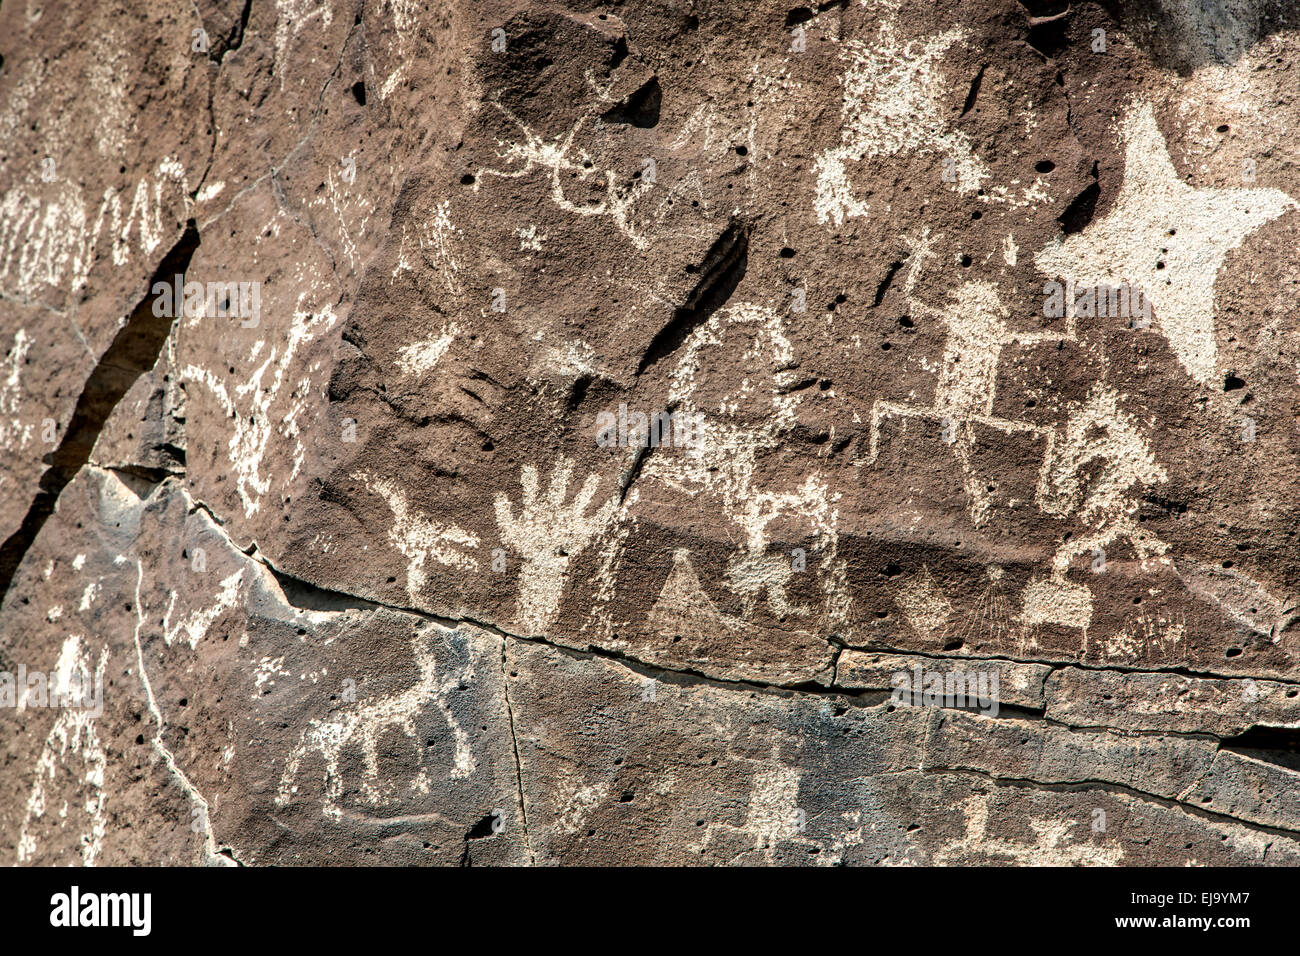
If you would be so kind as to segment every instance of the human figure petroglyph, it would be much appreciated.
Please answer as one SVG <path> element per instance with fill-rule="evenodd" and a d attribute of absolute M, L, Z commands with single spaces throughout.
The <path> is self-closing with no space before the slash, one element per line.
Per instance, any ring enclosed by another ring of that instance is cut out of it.
<path fill-rule="evenodd" d="M 929 406 L 879 399 L 873 404 L 867 464 L 873 464 L 878 458 L 880 427 L 890 417 L 916 418 L 937 423 L 938 437 L 951 447 L 960 465 L 972 520 L 977 527 L 986 520 L 992 505 L 985 478 L 974 470 L 970 459 L 976 443 L 975 424 L 983 425 L 1008 434 L 1022 434 L 1044 440 L 1049 450 L 1055 438 L 1051 429 L 1029 422 L 993 415 L 997 376 L 1004 347 L 1075 339 L 1074 317 L 1068 314 L 1064 331 L 1017 331 L 1007 325 L 1008 309 L 1003 305 L 995 285 L 982 280 L 964 283 L 953 295 L 949 307 L 939 310 L 917 299 L 909 298 L 910 309 L 941 324 L 946 330 L 943 358 L 932 402 Z M 916 276 L 908 273 L 908 290 Z M 914 268 L 919 266 L 920 255 L 915 255 Z"/>
<path fill-rule="evenodd" d="M 978 527 L 987 520 L 992 504 L 986 480 L 972 465 L 976 424 L 1043 441 L 1043 453 L 1035 491 L 1035 504 L 1044 514 L 1060 518 L 1075 517 L 1087 527 L 1083 534 L 1069 536 L 1055 551 L 1048 577 L 1031 581 L 1021 594 L 1021 610 L 1015 623 L 1022 650 L 1035 646 L 1038 625 L 1049 624 L 1083 629 L 1085 636 L 1092 617 L 1092 590 L 1086 585 L 1068 580 L 1069 566 L 1081 556 L 1099 556 L 1117 542 L 1126 542 L 1144 563 L 1165 553 L 1166 545 L 1138 526 L 1132 516 L 1138 506 L 1129 489 L 1165 481 L 1166 471 L 1156 462 L 1136 421 L 1120 409 L 1120 395 L 1102 383 L 1094 386 L 1084 403 L 1074 405 L 1063 428 L 1001 417 L 993 413 L 1001 357 L 1006 346 L 1077 340 L 1076 309 L 1067 302 L 1062 331 L 1016 331 L 1007 324 L 1008 311 L 993 284 L 982 281 L 965 282 L 953 295 L 948 309 L 935 309 L 912 294 L 925 260 L 933 257 L 927 232 L 912 242 L 912 263 L 903 285 L 911 309 L 943 325 L 946 331 L 942 361 L 931 405 L 879 399 L 873 404 L 868 465 L 878 460 L 880 427 L 892 416 L 932 421 L 938 428 L 938 437 L 951 447 L 960 467 L 971 520 Z"/>
<path fill-rule="evenodd" d="M 1120 408 L 1120 395 L 1101 382 L 1094 386 L 1083 403 L 1073 405 L 1060 440 L 1049 445 L 1044 461 L 1036 500 L 1042 512 L 1058 517 L 1075 516 L 1088 530 L 1061 543 L 1054 554 L 1049 579 L 1032 582 L 1026 589 L 1022 621 L 1027 625 L 1054 623 L 1086 629 L 1091 619 L 1091 590 L 1085 585 L 1068 582 L 1067 575 L 1072 563 L 1082 556 L 1092 556 L 1095 571 L 1104 569 L 1106 548 L 1124 540 L 1143 563 L 1166 554 L 1167 545 L 1138 525 L 1133 516 L 1140 504 L 1131 491 L 1168 480 L 1166 470 L 1157 463 L 1136 421 Z"/>

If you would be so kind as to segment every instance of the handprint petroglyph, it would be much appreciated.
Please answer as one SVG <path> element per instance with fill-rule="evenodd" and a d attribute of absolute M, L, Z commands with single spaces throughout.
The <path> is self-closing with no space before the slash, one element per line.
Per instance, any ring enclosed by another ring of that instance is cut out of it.
<path fill-rule="evenodd" d="M 521 471 L 521 495 L 517 517 L 506 494 L 498 494 L 495 499 L 495 511 L 502 542 L 524 558 L 519 580 L 518 619 L 529 633 L 541 633 L 550 623 L 557 612 L 571 561 L 605 530 L 617 507 L 617 500 L 607 500 L 591 514 L 586 515 L 600 482 L 600 475 L 590 474 L 571 501 L 565 501 L 574 466 L 572 461 L 561 457 L 555 465 L 545 497 L 540 497 L 537 468 L 526 464 Z"/>

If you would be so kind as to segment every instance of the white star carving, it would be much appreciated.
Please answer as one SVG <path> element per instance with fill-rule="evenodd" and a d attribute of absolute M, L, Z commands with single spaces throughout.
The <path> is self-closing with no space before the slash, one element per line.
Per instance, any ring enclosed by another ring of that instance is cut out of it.
<path fill-rule="evenodd" d="M 1210 386 L 1217 378 L 1217 351 L 1214 320 L 1214 286 L 1226 255 L 1254 231 L 1298 204 L 1287 194 L 1272 188 L 1197 189 L 1184 183 L 1175 170 L 1151 103 L 1139 100 L 1130 107 L 1121 128 L 1126 147 L 1125 175 L 1119 196 L 1110 213 L 1073 236 L 1058 238 L 1035 255 L 1035 263 L 1046 275 L 1073 280 L 1075 287 L 1125 284 L 1142 290 L 1153 305 L 1153 320 L 1189 375 L 1199 383 Z"/>

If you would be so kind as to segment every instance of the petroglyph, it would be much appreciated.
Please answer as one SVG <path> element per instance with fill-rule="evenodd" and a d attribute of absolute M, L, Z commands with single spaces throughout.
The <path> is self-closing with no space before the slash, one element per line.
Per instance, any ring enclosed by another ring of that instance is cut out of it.
<path fill-rule="evenodd" d="M 1087 820 L 1032 818 L 1028 822 L 1035 835 L 1034 842 L 1018 842 L 988 835 L 990 799 L 983 795 L 974 795 L 962 802 L 961 809 L 966 817 L 964 837 L 935 850 L 933 865 L 948 865 L 955 859 L 967 860 L 971 857 L 990 857 L 1019 865 L 1036 866 L 1118 866 L 1124 861 L 1124 850 L 1113 840 L 1091 841 Z"/>
<path fill-rule="evenodd" d="M 1055 623 L 1086 630 L 1091 619 L 1092 595 L 1086 586 L 1066 581 L 1066 575 L 1077 556 L 1092 555 L 1095 571 L 1106 558 L 1105 550 L 1121 540 L 1128 544 L 1146 569 L 1148 562 L 1166 553 L 1167 545 L 1138 525 L 1134 518 L 1142 489 L 1167 480 L 1167 471 L 1156 462 L 1137 422 L 1119 408 L 1120 396 L 1108 386 L 1096 384 L 1083 404 L 1073 404 L 1060 442 L 1049 444 L 1036 501 L 1045 513 L 1060 516 L 1075 515 L 1089 530 L 1061 544 L 1053 557 L 1049 580 L 1033 582 L 1026 590 L 1023 619 L 1026 624 Z M 1080 481 L 1086 471 L 1090 479 L 1085 492 Z"/>
<path fill-rule="evenodd" d="M 502 543 L 523 558 L 520 572 L 517 617 L 530 634 L 543 634 L 558 609 L 571 561 L 605 531 L 617 507 L 617 500 L 609 499 L 587 514 L 601 480 L 599 474 L 589 474 L 572 499 L 568 501 L 568 489 L 575 463 L 562 457 L 554 465 L 545 497 L 540 497 L 537 467 L 525 464 L 520 473 L 521 491 L 517 514 L 508 496 L 498 493 L 494 502 L 496 519 Z"/>
<path fill-rule="evenodd" d="M 3 4 L 0 130 L 0 767 L 0 843 L 20 865 L 1185 865 L 1300 865 L 1294 701 L 1300 690 L 1300 503 L 1296 454 L 1300 200 L 1300 35 L 1274 0 L 1075 4 L 1007 0 L 581 5 L 307 1 L 116 7 L 110 16 L 61 0 Z M 104 682 L 102 717 L 9 679 L 39 666 L 54 693 L 83 672 Z M 180 276 L 216 293 L 213 309 L 148 308 Z M 899 673 L 947 679 L 921 706 L 897 706 Z M 222 290 L 248 289 L 252 315 L 216 308 Z M 637 421 L 676 424 L 667 440 L 639 443 Z"/>
<path fill-rule="evenodd" d="M 151 174 L 139 180 L 126 207 L 124 194 L 111 187 L 106 188 L 96 208 L 80 186 L 64 179 L 45 187 L 36 182 L 13 186 L 0 199 L 0 289 L 19 298 L 31 298 L 50 288 L 68 297 L 85 288 L 104 241 L 115 267 L 125 266 L 135 255 L 150 256 L 159 246 L 165 233 L 164 214 L 183 220 L 190 210 L 190 191 L 183 166 L 172 157 L 162 159 Z"/>
<path fill-rule="evenodd" d="M 391 15 L 394 33 L 396 37 L 395 52 L 396 67 L 379 86 L 380 99 L 387 100 L 406 78 L 408 64 L 414 55 L 413 39 L 419 29 L 419 5 L 411 0 L 393 0 L 388 5 Z"/>
<path fill-rule="evenodd" d="M 144 573 L 144 562 L 137 558 L 134 603 L 135 624 L 133 630 L 133 641 L 136 654 L 137 674 L 144 690 L 148 709 L 155 726 L 151 746 L 191 802 L 193 810 L 191 827 L 202 836 L 203 844 L 203 859 L 206 864 L 231 867 L 236 865 L 234 860 L 218 851 L 211 821 L 211 808 L 207 800 L 180 766 L 164 739 L 167 726 L 152 686 L 145 663 L 144 651 L 140 632 L 145 622 L 141 595 Z M 127 559 L 119 555 L 114 563 L 120 565 L 127 563 Z"/>
<path fill-rule="evenodd" d="M 435 269 L 446 291 L 453 296 L 460 296 L 464 290 L 459 276 L 460 268 L 456 247 L 461 230 L 452 223 L 450 216 L 450 204 L 444 201 L 436 206 L 431 218 L 419 226 L 414 241 L 424 264 Z M 402 238 L 398 248 L 398 261 L 391 276 L 394 281 L 404 272 L 412 272 L 416 266 L 409 257 L 411 249 L 407 227 L 403 225 Z"/>
<path fill-rule="evenodd" d="M 917 299 L 908 300 L 911 309 L 940 323 L 946 332 L 942 363 L 930 406 L 880 399 L 873 404 L 867 465 L 877 461 L 882 423 L 893 417 L 919 419 L 931 423 L 933 437 L 950 447 L 960 466 L 972 521 L 978 526 L 986 521 L 992 504 L 987 488 L 987 477 L 977 472 L 970 458 L 976 442 L 975 424 L 983 425 L 1006 434 L 1020 434 L 1043 441 L 1049 453 L 1054 437 L 1052 431 L 1032 423 L 992 415 L 1002 351 L 1008 346 L 1072 340 L 1075 336 L 1072 318 L 1068 319 L 1064 331 L 1015 331 L 1007 325 L 1008 312 L 992 283 L 980 281 L 964 283 L 953 295 L 949 306 L 938 310 Z M 912 268 L 920 266 L 919 254 Z"/>
<path fill-rule="evenodd" d="M 1188 374 L 1201 385 L 1213 385 L 1219 372 L 1214 317 L 1215 286 L 1226 257 L 1258 229 L 1296 206 L 1295 200 L 1281 190 L 1270 188 L 1197 189 L 1187 184 L 1174 167 L 1151 102 L 1138 97 L 1127 110 L 1119 131 L 1125 145 L 1125 174 L 1119 195 L 1111 211 L 1076 235 L 1058 239 L 1035 254 L 1035 263 L 1044 274 L 1070 278 L 1078 285 L 1137 285 L 1153 303 L 1156 325 Z"/>
<path fill-rule="evenodd" d="M 182 620 L 173 624 L 172 619 L 178 595 L 173 590 L 163 622 L 164 641 L 169 646 L 182 635 L 193 651 L 208 629 L 223 612 L 235 606 L 238 599 L 244 573 L 242 568 L 220 581 L 220 590 L 214 603 L 209 607 L 193 611 Z"/>
<path fill-rule="evenodd" d="M 504 169 L 482 168 L 478 175 L 517 180 L 539 171 L 550 179 L 550 201 L 566 213 L 583 217 L 607 217 L 615 228 L 638 250 L 649 249 L 650 239 L 637 219 L 637 204 L 654 192 L 655 184 L 650 177 L 635 178 L 630 184 L 624 182 L 625 176 L 616 169 L 598 167 L 590 154 L 575 143 L 585 124 L 591 121 L 594 114 L 585 115 L 576 120 L 568 131 L 551 141 L 538 134 L 501 103 L 492 102 L 518 128 L 524 140 L 516 142 L 500 142 L 498 155 L 507 165 Z M 571 201 L 565 191 L 566 184 L 584 185 L 591 182 L 603 188 L 603 198 L 597 202 L 582 203 Z M 658 221 L 666 215 L 667 209 L 661 209 L 650 221 Z M 472 187 L 478 192 L 482 184 L 481 177 Z"/>
<path fill-rule="evenodd" d="M 33 438 L 35 429 L 33 423 L 22 421 L 21 410 L 25 398 L 21 383 L 22 371 L 32 344 L 32 338 L 22 327 L 14 333 L 12 343 L 0 367 L 4 377 L 0 380 L 0 446 L 20 451 L 26 448 Z M 6 476 L 0 476 L 1 487 Z"/>
<path fill-rule="evenodd" d="M 641 480 L 661 482 L 692 498 L 703 496 L 716 500 L 741 537 L 742 546 L 728 564 L 724 583 L 742 598 L 743 617 L 751 618 L 761 597 L 776 617 L 810 614 L 813 609 L 792 604 L 785 592 L 793 571 L 789 555 L 769 553 L 769 527 L 775 519 L 798 518 L 807 526 L 811 546 L 805 550 L 818 569 L 824 602 L 819 610 L 833 620 L 842 620 L 849 602 L 844 579 L 844 565 L 838 554 L 838 511 L 835 497 L 823 476 L 815 469 L 790 491 L 765 487 L 755 479 L 756 461 L 797 424 L 797 410 L 804 397 L 789 392 L 798 362 L 778 314 L 758 306 L 746 304 L 723 309 L 697 330 L 684 345 L 682 357 L 672 373 L 671 399 L 677 408 L 697 422 L 698 441 L 686 454 L 650 457 Z M 739 381 L 737 391 L 721 396 L 715 409 L 702 405 L 696 395 L 705 364 L 704 351 L 719 348 L 736 331 L 752 338 L 744 359 L 750 374 Z M 759 425 L 737 411 L 752 405 L 765 410 Z"/>
<path fill-rule="evenodd" d="M 36 762 L 17 847 L 17 863 L 30 862 L 37 850 L 39 832 L 51 824 L 58 829 L 71 808 L 66 804 L 57 812 L 58 822 L 45 819 L 50 810 L 49 794 L 60 771 L 71 773 L 77 782 L 76 792 L 81 801 L 78 808 L 87 820 L 80 838 L 80 862 L 86 866 L 95 866 L 107 828 L 105 776 L 108 760 L 98 727 L 100 715 L 89 708 L 64 706 L 60 709 Z M 50 690 L 64 698 L 75 675 L 90 672 L 92 659 L 81 635 L 71 635 L 64 641 L 55 670 L 55 681 Z M 105 644 L 94 666 L 95 681 L 101 685 L 109 654 Z"/>
<path fill-rule="evenodd" d="M 721 613 L 705 591 L 691 562 L 689 549 L 682 548 L 674 552 L 672 569 L 664 583 L 647 619 L 649 626 L 659 633 L 676 633 L 684 631 L 694 636 L 711 635 L 719 631 L 739 632 L 744 626 L 743 620 Z"/>
<path fill-rule="evenodd" d="M 927 566 L 923 566 L 917 574 L 900 584 L 894 599 L 910 625 L 924 638 L 937 641 L 943 637 L 946 626 L 953 613 L 952 606 L 934 580 Z"/>
<path fill-rule="evenodd" d="M 429 339 L 404 346 L 399 352 L 398 366 L 408 375 L 417 376 L 422 375 L 433 370 L 460 332 L 459 326 L 454 323 L 448 323 L 437 335 Z"/>
<path fill-rule="evenodd" d="M 815 842 L 802 836 L 807 814 L 798 807 L 800 774 L 779 763 L 768 767 L 759 766 L 753 776 L 744 820 L 738 824 L 713 822 L 706 825 L 699 852 L 709 852 L 721 833 L 733 839 L 739 837 L 742 848 L 736 856 L 719 862 L 744 866 L 742 855 L 754 852 L 761 853 L 764 862 L 770 865 L 775 862 L 775 855 L 780 844 L 787 842 L 802 846 L 816 846 Z"/>
<path fill-rule="evenodd" d="M 329 0 L 276 0 L 276 18 L 274 34 L 274 52 L 275 74 L 279 80 L 280 89 L 284 90 L 286 79 L 290 76 L 289 65 L 290 49 L 302 32 L 316 22 L 322 27 L 328 27 L 333 19 L 333 11 Z"/>
<path fill-rule="evenodd" d="M 440 564 L 470 570 L 478 569 L 478 559 L 467 552 L 478 547 L 479 540 L 477 536 L 456 526 L 434 522 L 413 510 L 403 489 L 389 479 L 378 479 L 364 472 L 356 472 L 351 476 L 364 484 L 366 488 L 382 497 L 392 513 L 393 519 L 388 529 L 388 542 L 407 559 L 407 595 L 416 601 L 427 580 L 426 561 L 430 558 Z"/>
<path fill-rule="evenodd" d="M 340 766 L 344 753 L 359 749 L 363 763 L 359 781 L 360 799 L 374 808 L 394 801 L 399 783 L 380 776 L 380 740 L 387 732 L 395 730 L 406 736 L 417 751 L 425 750 L 417 733 L 416 722 L 430 702 L 440 711 L 455 742 L 450 773 L 453 780 L 469 776 L 477 765 L 467 732 L 461 726 L 449 704 L 450 697 L 475 678 L 473 659 L 468 657 L 463 668 L 441 675 L 434 643 L 443 639 L 438 628 L 427 633 L 414 635 L 410 644 L 419 672 L 418 680 L 407 689 L 376 698 L 345 705 L 336 715 L 328 719 L 312 718 L 286 762 L 275 801 L 277 806 L 285 806 L 299 794 L 304 760 L 316 753 L 323 763 L 323 788 L 320 795 L 322 814 L 337 818 L 343 814 L 344 776 Z M 405 782 L 408 789 L 428 793 L 428 769 L 422 766 L 415 778 Z"/>
<path fill-rule="evenodd" d="M 293 442 L 295 447 L 293 467 L 278 479 L 286 484 L 298 476 L 305 450 L 297 419 L 306 407 L 312 384 L 310 377 L 299 380 L 287 402 L 281 402 L 281 395 L 288 384 L 297 352 L 332 327 L 337 320 L 332 305 L 316 310 L 302 308 L 312 293 L 303 291 L 299 296 L 285 340 L 270 346 L 266 357 L 247 381 L 235 387 L 233 397 L 222 376 L 211 369 L 194 364 L 185 365 L 184 376 L 206 387 L 233 422 L 233 432 L 227 445 L 229 460 L 235 471 L 237 488 L 246 516 L 255 515 L 272 486 L 272 476 L 262 474 L 262 463 L 273 437 L 278 434 Z"/>
<path fill-rule="evenodd" d="M 951 180 L 961 195 L 973 194 L 990 174 L 987 167 L 974 155 L 969 138 L 963 132 L 949 128 L 941 103 L 947 86 L 939 66 L 951 47 L 967 40 L 967 32 L 959 27 L 917 40 L 901 40 L 894 20 L 883 20 L 873 44 L 851 39 L 841 44 L 839 56 L 849 63 L 843 78 L 843 126 L 840 144 L 821 153 L 814 166 L 817 177 L 815 207 L 819 222 L 840 226 L 849 218 L 868 215 L 869 204 L 856 198 L 850 168 L 866 159 L 909 153 L 936 156 L 936 163 L 951 162 Z"/>

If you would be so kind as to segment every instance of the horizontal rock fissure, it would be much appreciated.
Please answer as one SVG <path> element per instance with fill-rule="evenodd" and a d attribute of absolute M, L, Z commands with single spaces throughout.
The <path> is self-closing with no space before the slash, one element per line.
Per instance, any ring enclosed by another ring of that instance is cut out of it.
<path fill-rule="evenodd" d="M 920 768 L 918 772 L 970 776 L 986 780 L 997 786 L 1022 787 L 1057 792 L 1102 791 L 1122 795 L 1220 823 L 1227 823 L 1261 833 L 1292 839 L 1300 839 L 1300 829 L 1294 830 L 1257 823 L 1227 814 L 1208 810 L 1202 807 L 1113 782 L 1098 780 L 1087 780 L 1064 782 L 1047 782 L 1028 778 L 1004 777 L 971 768 L 932 766 Z"/>

